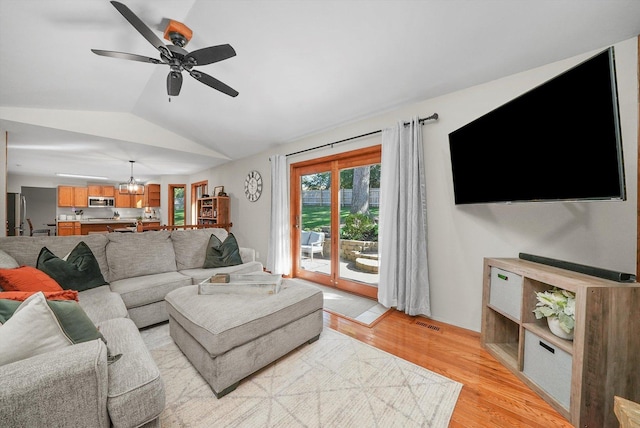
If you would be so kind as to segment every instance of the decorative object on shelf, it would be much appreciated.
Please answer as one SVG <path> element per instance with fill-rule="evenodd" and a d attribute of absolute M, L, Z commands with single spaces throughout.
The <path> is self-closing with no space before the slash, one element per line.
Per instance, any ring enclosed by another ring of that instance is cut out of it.
<path fill-rule="evenodd" d="M 574 331 L 575 321 L 575 294 L 567 290 L 554 288 L 550 290 L 536 293 L 537 301 L 536 307 L 533 311 L 537 320 L 546 317 L 550 329 L 553 334 L 564 339 L 572 340 Z"/>
<path fill-rule="evenodd" d="M 118 211 L 114 211 L 113 216 L 113 217 L 115 220 L 119 220 L 120 219 L 120 215 Z"/>
<path fill-rule="evenodd" d="M 224 193 L 224 186 L 215 186 L 214 188 L 213 195 L 214 197 L 221 196 L 221 195 L 219 194 Z"/>
<path fill-rule="evenodd" d="M 254 171 L 249 172 L 245 180 L 244 189 L 245 195 L 249 201 L 253 202 L 257 201 L 260 197 L 262 192 L 263 183 L 262 178 L 259 172 L 254 170 Z"/>
<path fill-rule="evenodd" d="M 118 184 L 118 190 L 120 194 L 140 195 L 144 195 L 145 188 L 144 184 L 140 184 L 134 179 L 133 174 L 133 165 L 135 161 L 130 160 L 131 168 L 131 172 L 130 179 L 126 182 Z"/>
<path fill-rule="evenodd" d="M 548 326 L 551 332 L 555 335 L 563 339 L 569 340 L 573 340 L 574 334 L 573 328 L 568 334 L 561 325 L 559 318 L 554 316 L 545 318 L 547 319 Z"/>

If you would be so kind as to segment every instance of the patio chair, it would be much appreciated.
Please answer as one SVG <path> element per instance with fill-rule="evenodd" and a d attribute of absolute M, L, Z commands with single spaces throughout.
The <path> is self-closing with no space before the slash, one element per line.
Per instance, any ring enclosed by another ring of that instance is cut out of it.
<path fill-rule="evenodd" d="M 324 257 L 323 251 L 325 236 L 325 232 L 301 231 L 301 253 L 305 253 L 309 254 L 312 261 L 313 261 L 313 255 L 316 253 L 320 253 Z"/>

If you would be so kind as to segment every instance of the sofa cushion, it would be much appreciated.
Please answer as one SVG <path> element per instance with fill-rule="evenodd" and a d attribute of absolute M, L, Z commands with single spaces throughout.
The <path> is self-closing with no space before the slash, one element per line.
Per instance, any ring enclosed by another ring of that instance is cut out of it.
<path fill-rule="evenodd" d="M 5 291 L 62 291 L 62 287 L 53 279 L 45 273 L 31 266 L 20 266 L 22 267 L 11 269 L 0 269 L 0 286 Z"/>
<path fill-rule="evenodd" d="M 139 426 L 158 417 L 165 407 L 165 397 L 164 388 L 159 370 L 145 345 L 135 324 L 129 319 L 120 318 L 105 321 L 99 324 L 100 330 L 106 338 L 113 353 L 122 354 L 120 361 L 108 367 L 108 391 L 107 406 L 113 427 L 132 427 Z"/>
<path fill-rule="evenodd" d="M 97 260 L 103 275 L 107 279 L 108 268 L 105 249 L 108 240 L 106 235 L 78 235 L 76 236 L 39 236 L 35 237 L 23 236 L 11 236 L 0 239 L 0 249 L 3 250 L 13 257 L 20 265 L 25 265 L 35 267 L 37 263 L 37 258 L 42 248 L 46 247 L 55 254 L 67 255 L 79 242 L 84 241 L 89 247 Z"/>
<path fill-rule="evenodd" d="M 169 231 L 150 231 L 142 233 L 113 233 L 107 234 L 109 242 L 106 247 L 106 253 L 108 262 L 109 274 L 108 280 L 111 282 L 123 279 L 168 272 L 176 272 L 175 254 Z"/>
<path fill-rule="evenodd" d="M 111 290 L 119 294 L 127 308 L 132 308 L 163 300 L 167 293 L 177 288 L 191 284 L 191 278 L 176 272 L 166 272 L 157 274 L 122 279 L 117 281 L 112 281 L 110 285 Z"/>
<path fill-rule="evenodd" d="M 111 291 L 108 285 L 103 286 L 83 291 L 79 293 L 79 304 L 87 314 L 92 321 L 97 324 L 108 319 L 119 318 L 128 318 L 128 313 L 126 307 L 120 295 Z"/>
<path fill-rule="evenodd" d="M 17 261 L 10 255 L 4 251 L 0 249 L 0 269 L 11 269 L 19 267 L 19 265 Z"/>
<path fill-rule="evenodd" d="M 218 268 L 238 265 L 242 264 L 242 261 L 237 241 L 235 237 L 232 233 L 229 233 L 226 239 L 222 241 L 216 236 L 212 234 L 208 244 L 203 268 Z"/>
<path fill-rule="evenodd" d="M 208 229 L 190 230 L 178 230 L 171 232 L 171 238 L 174 247 L 177 270 L 199 268 L 203 267 L 210 237 L 214 235 L 223 242 L 229 233 L 224 229 L 220 228 L 206 228 Z"/>
<path fill-rule="evenodd" d="M 47 300 L 73 300 L 78 301 L 78 292 L 74 290 L 64 290 L 60 291 L 50 291 L 42 292 Z M 19 301 L 23 301 L 37 293 L 36 291 L 8 291 L 4 292 L 0 292 L 0 299 L 3 299 Z"/>
<path fill-rule="evenodd" d="M 300 237 L 300 244 L 303 245 L 308 245 L 309 243 L 310 233 L 312 232 L 306 231 L 302 231 Z"/>
<path fill-rule="evenodd" d="M 63 288 L 81 291 L 107 284 L 102 274 L 98 263 L 89 247 L 82 241 L 63 259 L 58 257 L 50 251 L 47 247 L 43 247 L 38 257 L 37 264 L 37 268 L 46 273 L 57 281 Z"/>
<path fill-rule="evenodd" d="M 218 268 L 199 268 L 182 270 L 180 273 L 190 277 L 192 281 L 192 284 L 197 284 L 218 273 L 230 273 L 241 274 L 263 272 L 263 266 L 261 262 L 253 261 L 238 265 Z"/>

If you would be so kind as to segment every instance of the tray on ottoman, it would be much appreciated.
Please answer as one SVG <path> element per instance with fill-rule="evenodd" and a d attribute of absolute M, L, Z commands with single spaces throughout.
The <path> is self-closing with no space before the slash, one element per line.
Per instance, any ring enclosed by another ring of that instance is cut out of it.
<path fill-rule="evenodd" d="M 202 295 L 221 293 L 244 293 L 267 294 L 276 294 L 280 291 L 282 280 L 282 276 L 276 274 L 259 273 L 255 274 L 219 274 L 206 279 L 198 284 L 198 293 Z"/>

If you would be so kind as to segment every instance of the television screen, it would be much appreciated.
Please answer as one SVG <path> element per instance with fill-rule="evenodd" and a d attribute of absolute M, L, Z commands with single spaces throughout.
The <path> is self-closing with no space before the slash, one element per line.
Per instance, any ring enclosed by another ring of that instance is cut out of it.
<path fill-rule="evenodd" d="M 455 200 L 455 204 L 466 204 L 500 202 L 586 200 L 625 200 L 626 196 L 615 72 L 614 51 L 612 47 L 449 134 Z"/>

